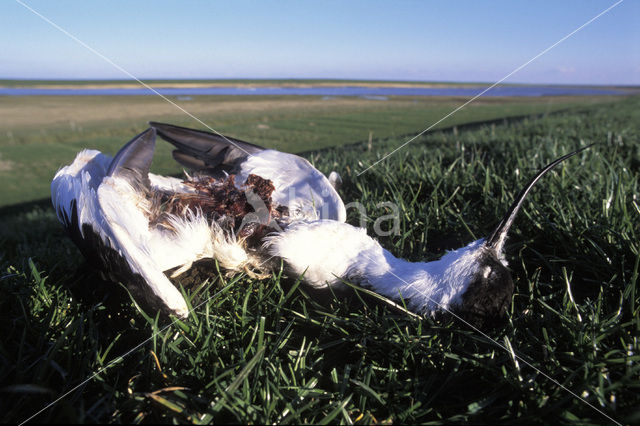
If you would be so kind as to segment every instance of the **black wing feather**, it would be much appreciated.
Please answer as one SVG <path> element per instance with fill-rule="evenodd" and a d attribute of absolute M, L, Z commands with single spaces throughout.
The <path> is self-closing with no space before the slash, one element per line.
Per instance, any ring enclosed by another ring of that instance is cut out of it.
<path fill-rule="evenodd" d="M 184 166 L 197 171 L 205 171 L 210 172 L 220 170 L 230 170 L 249 156 L 264 150 L 262 147 L 237 139 L 218 134 L 173 125 L 164 123 L 150 122 L 150 126 L 155 129 L 158 135 L 175 146 L 174 159 Z"/>
<path fill-rule="evenodd" d="M 148 176 L 154 153 L 156 134 L 155 130 L 151 128 L 137 135 L 122 148 L 118 152 L 110 163 L 106 176 L 120 176 L 125 177 L 135 187 L 149 188 L 150 184 Z"/>

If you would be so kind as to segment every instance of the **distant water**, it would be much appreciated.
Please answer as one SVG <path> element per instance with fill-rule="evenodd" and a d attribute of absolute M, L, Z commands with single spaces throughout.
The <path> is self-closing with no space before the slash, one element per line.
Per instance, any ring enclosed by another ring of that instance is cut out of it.
<path fill-rule="evenodd" d="M 338 87 L 285 87 L 212 87 L 190 88 L 155 88 L 161 95 L 186 97 L 202 95 L 286 95 L 335 97 L 340 96 L 353 96 L 374 99 L 384 100 L 386 96 L 451 96 L 472 97 L 481 93 L 486 87 L 441 87 L 435 88 L 375 87 L 342 86 Z M 569 86 L 500 86 L 491 89 L 482 96 L 507 97 L 521 97 L 603 95 L 624 95 L 632 92 L 624 89 Z M 140 88 L 94 88 L 90 89 L 82 88 L 67 88 L 57 89 L 35 88 L 0 88 L 0 96 L 40 96 L 44 95 L 57 96 L 98 96 L 121 95 L 155 95 L 153 91 L 142 87 Z"/>

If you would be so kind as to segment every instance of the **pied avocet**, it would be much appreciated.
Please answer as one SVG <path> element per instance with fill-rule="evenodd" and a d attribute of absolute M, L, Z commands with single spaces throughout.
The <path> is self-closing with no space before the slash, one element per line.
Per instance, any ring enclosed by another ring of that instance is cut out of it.
<path fill-rule="evenodd" d="M 85 256 L 114 279 L 126 283 L 134 295 L 159 308 L 183 317 L 188 316 L 188 308 L 181 294 L 164 273 L 171 270 L 176 277 L 199 259 L 215 258 L 223 268 L 233 271 L 258 270 L 275 262 L 264 262 L 272 257 L 283 259 L 287 268 L 313 287 L 340 286 L 345 279 L 393 299 L 403 299 L 409 308 L 418 313 L 433 313 L 439 310 L 455 309 L 476 322 L 502 315 L 513 293 L 513 285 L 502 251 L 507 233 L 528 192 L 545 173 L 580 150 L 561 157 L 540 170 L 525 187 L 491 236 L 450 252 L 437 261 L 411 263 L 395 257 L 361 229 L 345 223 L 345 207 L 336 190 L 341 182 L 340 176 L 333 172 L 328 179 L 305 159 L 220 135 L 171 125 L 151 122 L 151 128 L 132 139 L 113 158 L 92 149 L 80 152 L 72 164 L 59 170 L 52 182 L 52 200 L 59 219 Z M 194 172 L 183 179 L 155 175 L 149 172 L 157 133 L 176 147 L 173 158 Z"/>

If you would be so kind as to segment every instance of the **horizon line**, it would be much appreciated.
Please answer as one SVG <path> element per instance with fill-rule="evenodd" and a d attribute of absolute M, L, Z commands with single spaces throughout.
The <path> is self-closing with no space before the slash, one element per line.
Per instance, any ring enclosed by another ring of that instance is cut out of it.
<path fill-rule="evenodd" d="M 146 78 L 142 77 L 141 80 L 152 82 L 284 82 L 288 81 L 345 82 L 384 83 L 429 84 L 453 84 L 476 85 L 487 85 L 492 83 L 486 81 L 465 81 L 443 80 L 390 79 L 368 78 L 335 78 L 295 77 L 200 77 L 187 78 L 159 77 Z M 42 78 L 38 77 L 34 78 L 26 78 L 0 77 L 0 82 L 38 82 L 45 83 L 68 82 L 113 82 L 124 83 L 129 82 L 135 84 L 135 80 L 124 78 Z M 552 86 L 611 87 L 640 87 L 640 84 L 628 83 L 540 83 L 520 82 L 500 83 L 501 86 L 525 85 L 530 86 Z"/>

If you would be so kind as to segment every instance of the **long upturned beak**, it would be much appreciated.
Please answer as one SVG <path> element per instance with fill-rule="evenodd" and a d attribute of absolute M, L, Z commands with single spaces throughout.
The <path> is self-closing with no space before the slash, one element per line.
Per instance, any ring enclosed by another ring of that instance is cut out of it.
<path fill-rule="evenodd" d="M 528 182 L 524 188 L 518 195 L 504 217 L 490 236 L 485 242 L 485 246 L 493 251 L 497 258 L 501 258 L 504 245 L 508 233 L 526 197 L 534 185 L 547 173 L 556 166 L 567 159 L 595 145 L 591 144 L 587 146 L 560 157 L 547 165 L 543 168 Z"/>

